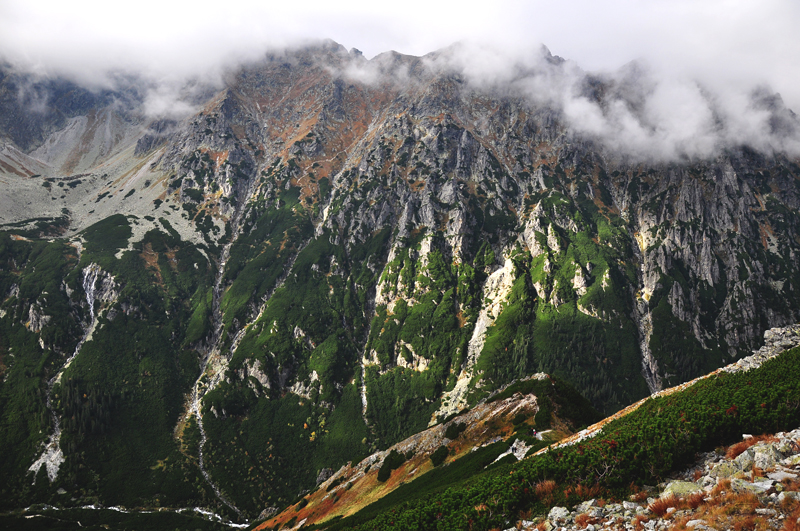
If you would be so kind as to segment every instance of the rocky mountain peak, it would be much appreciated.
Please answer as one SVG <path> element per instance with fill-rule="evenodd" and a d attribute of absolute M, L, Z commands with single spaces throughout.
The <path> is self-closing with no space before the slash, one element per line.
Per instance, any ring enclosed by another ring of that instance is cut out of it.
<path fill-rule="evenodd" d="M 0 153 L 0 171 L 9 192 L 0 196 L 0 293 L 4 293 L 0 353 L 10 395 L 30 397 L 1 409 L 23 438 L 3 443 L 27 461 L 3 464 L 18 485 L 30 484 L 29 471 L 48 435 L 52 418 L 64 418 L 63 467 L 51 484 L 56 489 L 104 477 L 101 489 L 131 501 L 100 454 L 111 446 L 123 456 L 144 455 L 131 475 L 149 502 L 162 501 L 152 487 L 190 467 L 199 486 L 190 493 L 237 515 L 258 515 L 267 507 L 285 506 L 325 468 L 338 469 L 354 454 L 377 453 L 478 402 L 512 381 L 545 372 L 573 383 L 598 408 L 609 414 L 648 395 L 745 357 L 762 344 L 762 331 L 800 320 L 800 216 L 800 159 L 767 146 L 720 143 L 713 156 L 702 156 L 684 136 L 669 145 L 690 149 L 669 157 L 645 150 L 673 122 L 651 112 L 647 73 L 629 67 L 629 81 L 584 74 L 546 51 L 480 84 L 459 46 L 420 58 L 390 52 L 367 60 L 331 41 L 270 55 L 231 72 L 222 86 L 190 90 L 181 112 L 151 115 L 141 110 L 150 92 L 93 92 L 59 80 L 30 82 L 45 112 L 35 111 L 16 96 L 23 77 L 12 73 L 0 80 L 0 134 L 10 139 Z M 121 288 L 99 313 L 91 341 L 80 343 L 86 315 L 80 276 L 95 263 Z M 642 124 L 634 151 L 616 145 L 589 124 Z M 62 403 L 48 399 L 47 381 L 64 369 Z M 577 99 L 561 100 L 547 79 L 579 88 Z M 577 120 L 575 103 L 599 109 L 591 122 Z M 19 423 L 28 404 L 40 419 L 36 430 Z M 795 121 L 773 98 L 768 111 Z M 156 421 L 134 424 L 145 409 Z M 66 368 L 63 354 L 73 352 L 76 360 Z M 105 429 L 112 439 L 89 437 Z M 147 435 L 125 439 L 126 430 Z"/>

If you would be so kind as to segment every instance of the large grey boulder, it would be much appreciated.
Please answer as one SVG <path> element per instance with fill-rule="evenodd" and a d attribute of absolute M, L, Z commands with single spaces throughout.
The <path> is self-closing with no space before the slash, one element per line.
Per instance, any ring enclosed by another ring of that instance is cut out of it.
<path fill-rule="evenodd" d="M 742 472 L 742 468 L 734 461 L 729 462 L 723 462 L 715 464 L 712 468 L 709 475 L 716 478 L 728 478 Z"/>
<path fill-rule="evenodd" d="M 553 523 L 565 522 L 569 519 L 570 515 L 570 511 L 564 507 L 559 507 L 557 506 L 552 508 L 548 514 L 547 520 Z"/>
<path fill-rule="evenodd" d="M 772 444 L 770 444 L 755 447 L 754 456 L 754 466 L 764 470 L 770 469 L 775 467 L 775 465 L 783 459 L 783 455 L 779 452 L 776 449 Z"/>
<path fill-rule="evenodd" d="M 686 481 L 671 481 L 666 487 L 660 497 L 665 498 L 670 496 L 681 497 L 685 497 L 694 493 L 703 492 L 703 489 L 695 483 Z"/>
<path fill-rule="evenodd" d="M 751 470 L 755 463 L 754 458 L 755 451 L 751 448 L 749 448 L 733 460 L 742 471 L 747 471 Z"/>

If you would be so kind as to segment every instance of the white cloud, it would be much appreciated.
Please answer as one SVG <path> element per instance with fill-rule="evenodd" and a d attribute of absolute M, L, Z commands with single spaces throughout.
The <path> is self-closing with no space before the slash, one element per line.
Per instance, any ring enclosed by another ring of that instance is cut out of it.
<path fill-rule="evenodd" d="M 109 84 L 108 71 L 130 73 L 173 88 L 189 77 L 213 82 L 238 63 L 259 57 L 266 51 L 326 37 L 363 50 L 367 58 L 389 50 L 420 56 L 460 41 L 459 52 L 449 57 L 475 84 L 492 85 L 504 81 L 533 98 L 558 103 L 578 130 L 598 136 L 615 134 L 604 141 L 666 156 L 677 151 L 700 156 L 720 145 L 748 138 L 766 149 L 775 142 L 766 129 L 765 110 L 753 107 L 750 95 L 757 86 L 779 92 L 789 107 L 800 111 L 800 3 L 795 0 L 499 0 L 490 5 L 459 1 L 409 0 L 400 3 L 307 1 L 302 2 L 141 0 L 132 4 L 91 0 L 55 1 L 5 0 L 0 3 L 0 57 L 39 72 L 67 75 L 87 83 Z M 599 72 L 627 90 L 629 100 L 635 88 L 641 101 L 615 100 L 603 110 L 580 93 L 581 70 Z M 570 61 L 562 73 L 537 64 L 540 43 Z M 148 94 L 149 109 L 154 112 L 173 101 L 176 90 L 162 87 Z M 634 59 L 649 67 L 646 76 L 632 85 L 619 68 Z M 374 72 L 356 68 L 350 75 L 372 76 Z M 525 69 L 537 69 L 538 76 L 524 75 Z"/>

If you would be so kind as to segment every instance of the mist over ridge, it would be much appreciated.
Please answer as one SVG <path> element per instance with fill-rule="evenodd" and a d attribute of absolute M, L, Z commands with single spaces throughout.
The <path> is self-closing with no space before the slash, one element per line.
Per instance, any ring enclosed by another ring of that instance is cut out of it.
<path fill-rule="evenodd" d="M 588 72 L 576 62 L 552 54 L 545 45 L 531 46 L 521 54 L 473 41 L 462 41 L 422 56 L 404 55 L 390 50 L 368 59 L 355 47 L 349 51 L 331 39 L 308 41 L 210 65 L 201 70 L 166 73 L 154 71 L 99 70 L 95 72 L 44 70 L 25 64 L 6 64 L 4 70 L 21 74 L 16 96 L 19 107 L 35 113 L 44 113 L 55 86 L 68 80 L 99 98 L 112 98 L 118 110 L 138 117 L 144 124 L 152 120 L 180 120 L 195 114 L 214 93 L 235 86 L 241 78 L 271 62 L 311 61 L 347 83 L 375 87 L 386 83 L 401 91 L 410 86 L 434 82 L 438 78 L 455 79 L 462 90 L 491 98 L 509 98 L 522 101 L 533 108 L 551 108 L 568 128 L 572 141 L 590 143 L 603 148 L 608 155 L 643 162 L 670 162 L 710 159 L 731 148 L 746 146 L 764 154 L 782 153 L 791 157 L 800 155 L 800 120 L 769 85 L 758 84 L 724 87 L 696 77 L 677 75 L 644 59 L 632 61 L 614 70 Z"/>
<path fill-rule="evenodd" d="M 295 5 L 233 0 L 223 7 L 207 1 L 194 2 L 190 8 L 180 3 L 145 0 L 132 9 L 109 6 L 94 0 L 81 0 L 65 7 L 57 2 L 7 2 L 0 6 L 0 59 L 16 70 L 69 79 L 94 91 L 133 84 L 143 93 L 145 115 L 178 117 L 196 110 L 200 93 L 224 87 L 238 65 L 258 63 L 266 53 L 278 54 L 314 44 L 324 37 L 363 50 L 365 59 L 346 66 L 352 80 L 367 81 L 389 49 L 420 58 L 427 67 L 456 71 L 474 86 L 527 98 L 538 105 L 549 105 L 561 112 L 572 131 L 624 155 L 653 160 L 714 157 L 721 149 L 743 144 L 764 152 L 798 153 L 798 129 L 790 109 L 800 109 L 800 42 L 796 37 L 800 11 L 796 3 L 784 0 L 752 1 L 715 0 L 700 4 L 686 0 L 642 3 L 631 0 L 615 0 L 601 3 L 578 0 L 557 3 L 505 0 L 490 7 L 469 8 L 451 0 L 435 2 L 409 1 L 400 8 L 355 2 L 328 4 L 317 0 Z M 562 64 L 542 62 L 539 51 L 542 42 L 567 61 Z"/>

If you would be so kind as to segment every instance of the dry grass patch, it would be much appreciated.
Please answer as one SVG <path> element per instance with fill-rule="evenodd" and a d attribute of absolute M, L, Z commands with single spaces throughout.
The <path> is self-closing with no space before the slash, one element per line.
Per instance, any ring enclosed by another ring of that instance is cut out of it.
<path fill-rule="evenodd" d="M 582 529 L 586 528 L 590 524 L 595 524 L 600 521 L 595 517 L 593 517 L 587 514 L 583 513 L 578 515 L 575 519 L 575 523 L 578 528 Z"/>
<path fill-rule="evenodd" d="M 734 459 L 751 447 L 760 442 L 778 442 L 778 439 L 774 435 L 762 434 L 763 435 L 754 436 L 732 445 L 728 449 L 725 456 L 729 459 Z"/>
<path fill-rule="evenodd" d="M 693 512 L 689 517 L 690 520 L 703 520 L 711 527 L 718 529 L 733 529 L 737 531 L 767 531 L 766 520 L 756 515 L 755 510 L 760 507 L 761 503 L 756 495 L 752 493 L 738 493 L 728 490 L 720 489 L 718 493 L 707 499 L 698 500 L 696 499 L 683 501 L 687 509 L 697 502 Z"/>
<path fill-rule="evenodd" d="M 574 487 L 567 487 L 564 491 L 564 497 L 569 498 L 572 494 L 583 500 L 598 498 L 602 490 L 598 484 L 595 484 L 591 486 L 587 486 L 580 484 Z"/>
<path fill-rule="evenodd" d="M 648 492 L 641 490 L 639 486 L 632 482 L 629 486 L 629 489 L 632 493 L 629 498 L 632 502 L 640 503 L 646 501 L 648 497 Z"/>
<path fill-rule="evenodd" d="M 782 481 L 783 487 L 784 485 L 784 490 L 789 491 L 800 491 L 800 479 L 789 478 Z"/>
<path fill-rule="evenodd" d="M 670 496 L 658 498 L 648 506 L 648 510 L 662 518 L 667 512 L 669 508 L 677 508 L 681 500 L 677 497 L 671 494 Z"/>
<path fill-rule="evenodd" d="M 675 519 L 670 527 L 670 531 L 688 531 L 686 524 L 693 520 L 702 520 L 707 527 L 737 531 L 771 531 L 770 519 L 757 514 L 756 510 L 763 505 L 756 494 L 749 492 L 738 493 L 731 490 L 730 480 L 726 479 L 720 481 L 710 493 L 696 493 L 684 498 L 669 496 L 655 501 L 648 506 L 649 510 L 660 517 L 669 518 L 670 508 L 687 511 L 688 513 L 675 513 Z M 800 525 L 797 521 L 800 516 L 800 502 L 792 502 L 781 505 L 782 512 L 786 513 L 792 510 L 792 516 L 786 519 L 782 531 L 800 531 Z M 642 529 L 642 525 L 645 520 L 635 519 L 633 523 L 637 530 Z"/>
<path fill-rule="evenodd" d="M 792 500 L 787 503 L 783 503 L 785 508 L 790 509 L 789 513 L 784 520 L 780 531 L 800 531 L 800 503 L 794 500 Z"/>
<path fill-rule="evenodd" d="M 751 515 L 739 520 L 735 521 L 733 525 L 734 531 L 755 531 L 756 525 L 756 521 L 755 517 Z"/>
<path fill-rule="evenodd" d="M 730 479 L 726 478 L 719 481 L 713 488 L 710 493 L 711 496 L 714 497 L 718 496 L 723 493 L 731 489 L 731 483 Z"/>
<path fill-rule="evenodd" d="M 761 503 L 756 495 L 748 492 L 743 493 L 728 492 L 717 498 L 712 498 L 708 504 L 712 512 L 722 515 L 732 516 L 739 515 L 749 515 L 754 514 L 756 508 L 760 507 Z"/>
<path fill-rule="evenodd" d="M 694 518 L 691 516 L 682 516 L 675 519 L 675 520 L 670 527 L 670 531 L 686 531 L 690 529 L 685 525 Z"/>
<path fill-rule="evenodd" d="M 705 502 L 706 493 L 702 492 L 698 492 L 690 495 L 682 500 L 682 508 L 690 509 L 695 510 Z"/>
<path fill-rule="evenodd" d="M 542 500 L 548 503 L 553 500 L 553 494 L 555 490 L 556 486 L 556 482 L 552 480 L 547 480 L 539 482 L 535 486 L 535 491 L 537 496 Z"/>
<path fill-rule="evenodd" d="M 766 477 L 766 472 L 773 472 L 775 468 L 771 468 L 768 470 L 764 470 L 758 467 L 754 466 L 751 471 L 750 478 L 751 476 L 751 481 L 756 481 L 757 479 Z"/>

